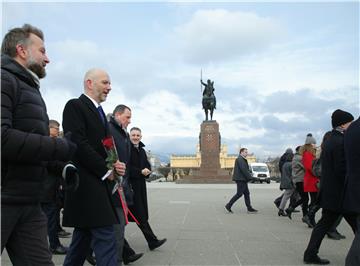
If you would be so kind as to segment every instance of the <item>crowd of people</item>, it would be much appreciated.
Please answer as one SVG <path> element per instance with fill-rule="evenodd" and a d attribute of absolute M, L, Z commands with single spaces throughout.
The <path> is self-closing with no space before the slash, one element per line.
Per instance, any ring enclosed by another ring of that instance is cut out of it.
<path fill-rule="evenodd" d="M 46 76 L 45 68 L 49 61 L 46 52 L 42 30 L 25 23 L 24 27 L 11 29 L 5 36 L 1 47 L 2 139 L 1 223 L 1 252 L 6 248 L 13 265 L 53 265 L 52 254 L 66 254 L 64 265 L 82 266 L 86 260 L 93 265 L 119 265 L 131 263 L 139 259 L 144 254 L 135 252 L 124 237 L 125 227 L 129 220 L 136 222 L 143 234 L 151 251 L 166 243 L 166 238 L 158 239 L 150 227 L 145 180 L 152 171 L 143 145 L 141 129 L 134 126 L 128 134 L 127 128 L 131 120 L 131 109 L 124 105 L 116 106 L 109 122 L 101 106 L 111 90 L 111 82 L 108 73 L 101 69 L 91 69 L 85 73 L 83 86 L 85 91 L 79 98 L 69 100 L 64 108 L 62 124 L 65 136 L 59 137 L 59 123 L 48 118 L 45 104 L 40 92 L 40 79 Z M 60 224 L 60 211 L 63 207 L 62 226 L 74 227 L 70 247 L 64 247 L 58 237 L 69 237 L 70 233 L 63 230 Z M 115 159 L 106 152 L 104 141 L 110 137 L 114 141 Z"/>
<path fill-rule="evenodd" d="M 359 118 L 353 123 L 354 117 L 348 112 L 338 109 L 331 114 L 332 130 L 325 133 L 320 146 L 316 147 L 316 140 L 310 132 L 306 137 L 304 145 L 298 146 L 294 155 L 291 147 L 280 157 L 279 166 L 281 174 L 280 189 L 285 192 L 278 198 L 274 202 L 278 210 L 278 215 L 290 218 L 297 207 L 301 205 L 302 213 L 302 221 L 312 228 L 311 237 L 304 253 L 303 259 L 306 264 L 317 264 L 321 265 L 330 264 L 329 260 L 321 258 L 318 255 L 322 241 L 326 235 L 331 239 L 338 240 L 346 238 L 336 230 L 343 217 L 355 233 L 355 238 L 346 258 L 346 265 L 360 265 L 359 220 L 359 197 L 360 181 L 359 164 L 360 160 L 359 131 Z M 315 214 L 322 208 L 321 218 L 316 222 Z M 289 200 L 288 208 L 284 208 Z"/>
<path fill-rule="evenodd" d="M 90 264 L 115 266 L 134 262 L 144 254 L 135 252 L 125 238 L 125 227 L 128 221 L 135 222 L 144 235 L 150 250 L 158 248 L 166 242 L 166 238 L 160 239 L 155 235 L 148 221 L 149 217 L 145 179 L 150 176 L 151 170 L 141 138 L 143 133 L 139 127 L 132 127 L 128 133 L 127 128 L 131 121 L 131 109 L 123 104 L 117 105 L 108 120 L 101 106 L 111 91 L 111 81 L 107 72 L 101 69 L 91 69 L 85 73 L 83 85 L 84 93 L 78 98 L 69 100 L 64 108 L 62 125 L 65 136 L 59 137 L 59 122 L 48 119 L 45 103 L 40 92 L 40 80 L 46 76 L 45 66 L 50 62 L 47 56 L 42 31 L 26 23 L 22 28 L 13 28 L 4 37 L 1 48 L 2 138 L 1 221 L 1 252 L 6 248 L 13 265 L 53 265 L 52 254 L 66 254 L 64 265 L 82 266 L 86 259 Z M 325 235 L 341 237 L 336 228 L 343 216 L 356 234 L 346 259 L 346 265 L 360 265 L 359 238 L 360 215 L 359 170 L 360 155 L 359 138 L 359 119 L 352 123 L 354 119 L 350 113 L 337 109 L 332 115 L 332 131 L 325 135 L 319 153 L 315 138 L 310 134 L 306 137 L 305 144 L 296 148 L 295 155 L 289 148 L 280 160 L 281 182 L 280 187 L 285 191 L 275 202 L 278 208 L 278 215 L 291 218 L 297 206 L 301 205 L 304 222 L 313 229 L 309 243 L 304 254 L 304 263 L 327 264 L 330 262 L 318 256 L 320 245 Z M 233 178 L 237 185 L 237 192 L 224 207 L 231 213 L 232 206 L 243 194 L 248 213 L 258 213 L 251 205 L 248 182 L 252 179 L 247 161 L 247 148 L 242 148 L 235 162 Z M 105 150 L 103 141 L 111 135 L 113 139 L 117 156 L 108 167 L 109 155 Z M 70 246 L 66 247 L 61 244 L 59 237 L 69 237 L 70 233 L 63 230 L 60 224 L 60 212 L 63 208 L 63 226 L 74 228 Z M 319 221 L 315 222 L 315 213 L 322 207 L 322 215 Z M 289 207 L 285 207 L 290 198 Z"/>

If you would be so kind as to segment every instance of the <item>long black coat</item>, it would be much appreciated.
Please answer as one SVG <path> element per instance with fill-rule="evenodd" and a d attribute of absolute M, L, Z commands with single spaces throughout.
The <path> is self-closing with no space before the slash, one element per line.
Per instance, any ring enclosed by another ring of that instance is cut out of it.
<path fill-rule="evenodd" d="M 346 170 L 345 158 L 344 149 L 344 134 L 336 130 L 332 130 L 330 137 L 324 144 L 321 154 L 321 163 L 322 161 L 321 170 L 322 174 L 320 184 L 320 206 L 325 209 L 331 210 L 337 212 L 341 212 L 342 208 L 342 200 L 345 180 Z"/>
<path fill-rule="evenodd" d="M 143 147 L 145 146 L 141 141 L 138 148 L 134 147 L 134 145 L 131 145 L 130 170 L 130 182 L 132 186 L 134 194 L 134 204 L 129 207 L 131 211 L 134 215 L 137 220 L 141 223 L 148 221 L 148 213 L 147 194 L 146 183 L 145 179 L 149 176 L 142 175 L 141 170 L 145 168 L 152 170 L 145 151 Z"/>
<path fill-rule="evenodd" d="M 33 76 L 24 67 L 8 56 L 3 55 L 1 58 L 1 198 L 2 204 L 21 204 L 38 203 L 40 200 L 43 183 L 47 175 L 46 167 L 47 161 L 56 160 L 70 160 L 70 155 L 67 143 L 61 138 L 54 139 L 49 136 L 48 119 L 47 110 L 39 89 L 39 85 L 35 81 Z"/>
<path fill-rule="evenodd" d="M 354 212 L 360 215 L 360 117 L 357 120 L 353 122 L 347 130 L 345 134 L 344 144 L 346 161 L 347 165 L 347 171 L 345 185 L 344 199 L 343 206 L 345 211 Z"/>
<path fill-rule="evenodd" d="M 116 121 L 112 116 L 109 122 L 109 128 L 110 132 L 114 139 L 117 152 L 120 162 L 126 163 L 126 171 L 124 176 L 123 187 L 126 200 L 128 205 L 133 205 L 133 197 L 129 183 L 129 178 L 130 166 L 129 166 L 131 147 L 131 143 L 127 131 L 122 128 Z M 116 192 L 113 196 L 113 200 L 116 207 L 122 207 L 119 195 Z"/>
<path fill-rule="evenodd" d="M 78 146 L 74 161 L 79 171 L 79 186 L 76 192 L 68 191 L 66 192 L 63 222 L 64 226 L 87 228 L 99 227 L 112 225 L 118 222 L 114 206 L 111 197 L 111 191 L 114 183 L 107 180 L 100 180 L 108 171 L 105 160 L 107 155 L 102 143 L 102 139 L 105 138 L 108 132 L 108 126 L 104 125 L 95 106 L 87 96 L 82 95 L 77 99 L 72 99 L 65 106 L 63 114 L 63 128 L 65 133 L 72 132 L 72 139 Z"/>

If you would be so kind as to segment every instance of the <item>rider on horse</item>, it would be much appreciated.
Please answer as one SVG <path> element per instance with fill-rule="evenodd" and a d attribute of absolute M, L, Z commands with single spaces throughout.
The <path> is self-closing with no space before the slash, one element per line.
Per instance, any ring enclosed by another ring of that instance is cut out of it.
<path fill-rule="evenodd" d="M 212 83 L 210 79 L 209 80 L 208 78 L 207 83 L 204 83 L 201 79 L 201 84 L 205 86 L 205 88 L 203 92 L 203 97 L 202 102 L 203 108 L 205 112 L 206 118 L 207 121 L 208 119 L 208 112 L 210 109 L 210 116 L 212 121 L 213 110 L 216 109 L 216 99 L 214 93 L 214 80 Z"/>

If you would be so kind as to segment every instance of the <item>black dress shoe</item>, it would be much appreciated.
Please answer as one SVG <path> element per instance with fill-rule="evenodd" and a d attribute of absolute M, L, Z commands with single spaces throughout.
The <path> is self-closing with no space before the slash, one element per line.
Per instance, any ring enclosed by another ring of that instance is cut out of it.
<path fill-rule="evenodd" d="M 279 209 L 278 214 L 278 216 L 287 216 L 287 214 L 283 211 L 285 210 Z"/>
<path fill-rule="evenodd" d="M 95 266 L 96 264 L 96 258 L 90 254 L 88 256 L 87 254 L 86 260 L 88 263 Z"/>
<path fill-rule="evenodd" d="M 159 247 L 164 244 L 167 240 L 166 238 L 159 240 L 149 243 L 149 249 L 152 250 L 153 250 Z"/>
<path fill-rule="evenodd" d="M 330 261 L 326 259 L 322 259 L 317 255 L 309 258 L 304 258 L 304 262 L 307 264 L 326 265 L 330 263 Z"/>
<path fill-rule="evenodd" d="M 303 222 L 307 224 L 309 228 L 313 228 L 315 226 L 312 222 L 308 215 L 305 215 L 302 219 Z"/>
<path fill-rule="evenodd" d="M 292 219 L 292 213 L 294 209 L 290 207 L 285 210 L 285 211 L 289 219 Z"/>
<path fill-rule="evenodd" d="M 68 249 L 68 248 L 61 245 L 60 245 L 54 249 L 50 248 L 50 251 L 53 253 L 51 254 L 64 255 L 67 253 Z"/>
<path fill-rule="evenodd" d="M 345 239 L 346 237 L 347 236 L 343 235 L 336 230 L 335 229 L 335 233 L 339 236 L 340 239 Z"/>
<path fill-rule="evenodd" d="M 134 262 L 143 256 L 143 253 L 137 253 L 139 254 L 134 253 L 136 254 L 131 255 L 128 257 L 127 258 L 123 258 L 123 261 L 125 265 L 127 265 L 132 262 Z"/>
<path fill-rule="evenodd" d="M 259 211 L 251 207 L 247 209 L 247 212 L 253 214 L 257 213 Z"/>
<path fill-rule="evenodd" d="M 341 238 L 337 232 L 333 231 L 325 233 L 327 234 L 328 238 L 335 240 L 340 240 Z"/>
<path fill-rule="evenodd" d="M 228 205 L 227 203 L 225 206 L 225 208 L 229 213 L 233 213 L 231 209 Z"/>

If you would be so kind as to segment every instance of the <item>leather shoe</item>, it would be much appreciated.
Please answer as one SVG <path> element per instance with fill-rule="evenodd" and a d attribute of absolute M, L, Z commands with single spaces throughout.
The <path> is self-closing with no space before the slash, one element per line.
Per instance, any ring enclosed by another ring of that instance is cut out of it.
<path fill-rule="evenodd" d="M 307 264 L 326 265 L 330 263 L 330 261 L 326 259 L 322 259 L 317 255 L 309 258 L 304 258 L 304 262 Z"/>
<path fill-rule="evenodd" d="M 54 249 L 50 248 L 50 251 L 53 253 L 51 254 L 64 255 L 67 253 L 68 249 L 68 248 L 61 245 L 58 246 Z"/>
<path fill-rule="evenodd" d="M 153 250 L 159 247 L 164 244 L 167 240 L 166 238 L 159 240 L 149 243 L 149 249 L 152 250 Z"/>
<path fill-rule="evenodd" d="M 309 228 L 313 228 L 314 226 L 314 225 L 308 215 L 305 215 L 302 219 L 303 222 L 307 224 Z"/>
<path fill-rule="evenodd" d="M 134 253 L 136 254 L 131 255 L 128 257 L 127 258 L 123 258 L 123 261 L 125 265 L 127 265 L 132 262 L 134 262 L 143 256 L 143 253 L 137 253 L 139 254 Z"/>
<path fill-rule="evenodd" d="M 335 233 L 339 236 L 340 239 L 345 239 L 346 237 L 347 236 L 343 235 L 336 230 L 335 229 Z"/>
<path fill-rule="evenodd" d="M 285 210 L 285 211 L 289 219 L 292 219 L 292 213 L 294 209 L 290 207 Z"/>
<path fill-rule="evenodd" d="M 231 209 L 227 203 L 225 206 L 225 208 L 229 213 L 233 213 Z"/>
<path fill-rule="evenodd" d="M 278 216 L 287 216 L 287 214 L 283 211 L 285 210 L 279 209 L 278 214 Z"/>
<path fill-rule="evenodd" d="M 247 209 L 248 214 L 249 213 L 252 213 L 253 214 L 258 212 L 259 211 L 255 209 L 251 207 Z"/>
<path fill-rule="evenodd" d="M 340 240 L 341 238 L 336 232 L 332 231 L 333 232 L 328 232 L 326 233 L 328 237 L 329 238 L 335 240 Z"/>
<path fill-rule="evenodd" d="M 88 256 L 87 254 L 86 260 L 88 263 L 92 265 L 96 265 L 96 258 L 90 254 Z"/>

